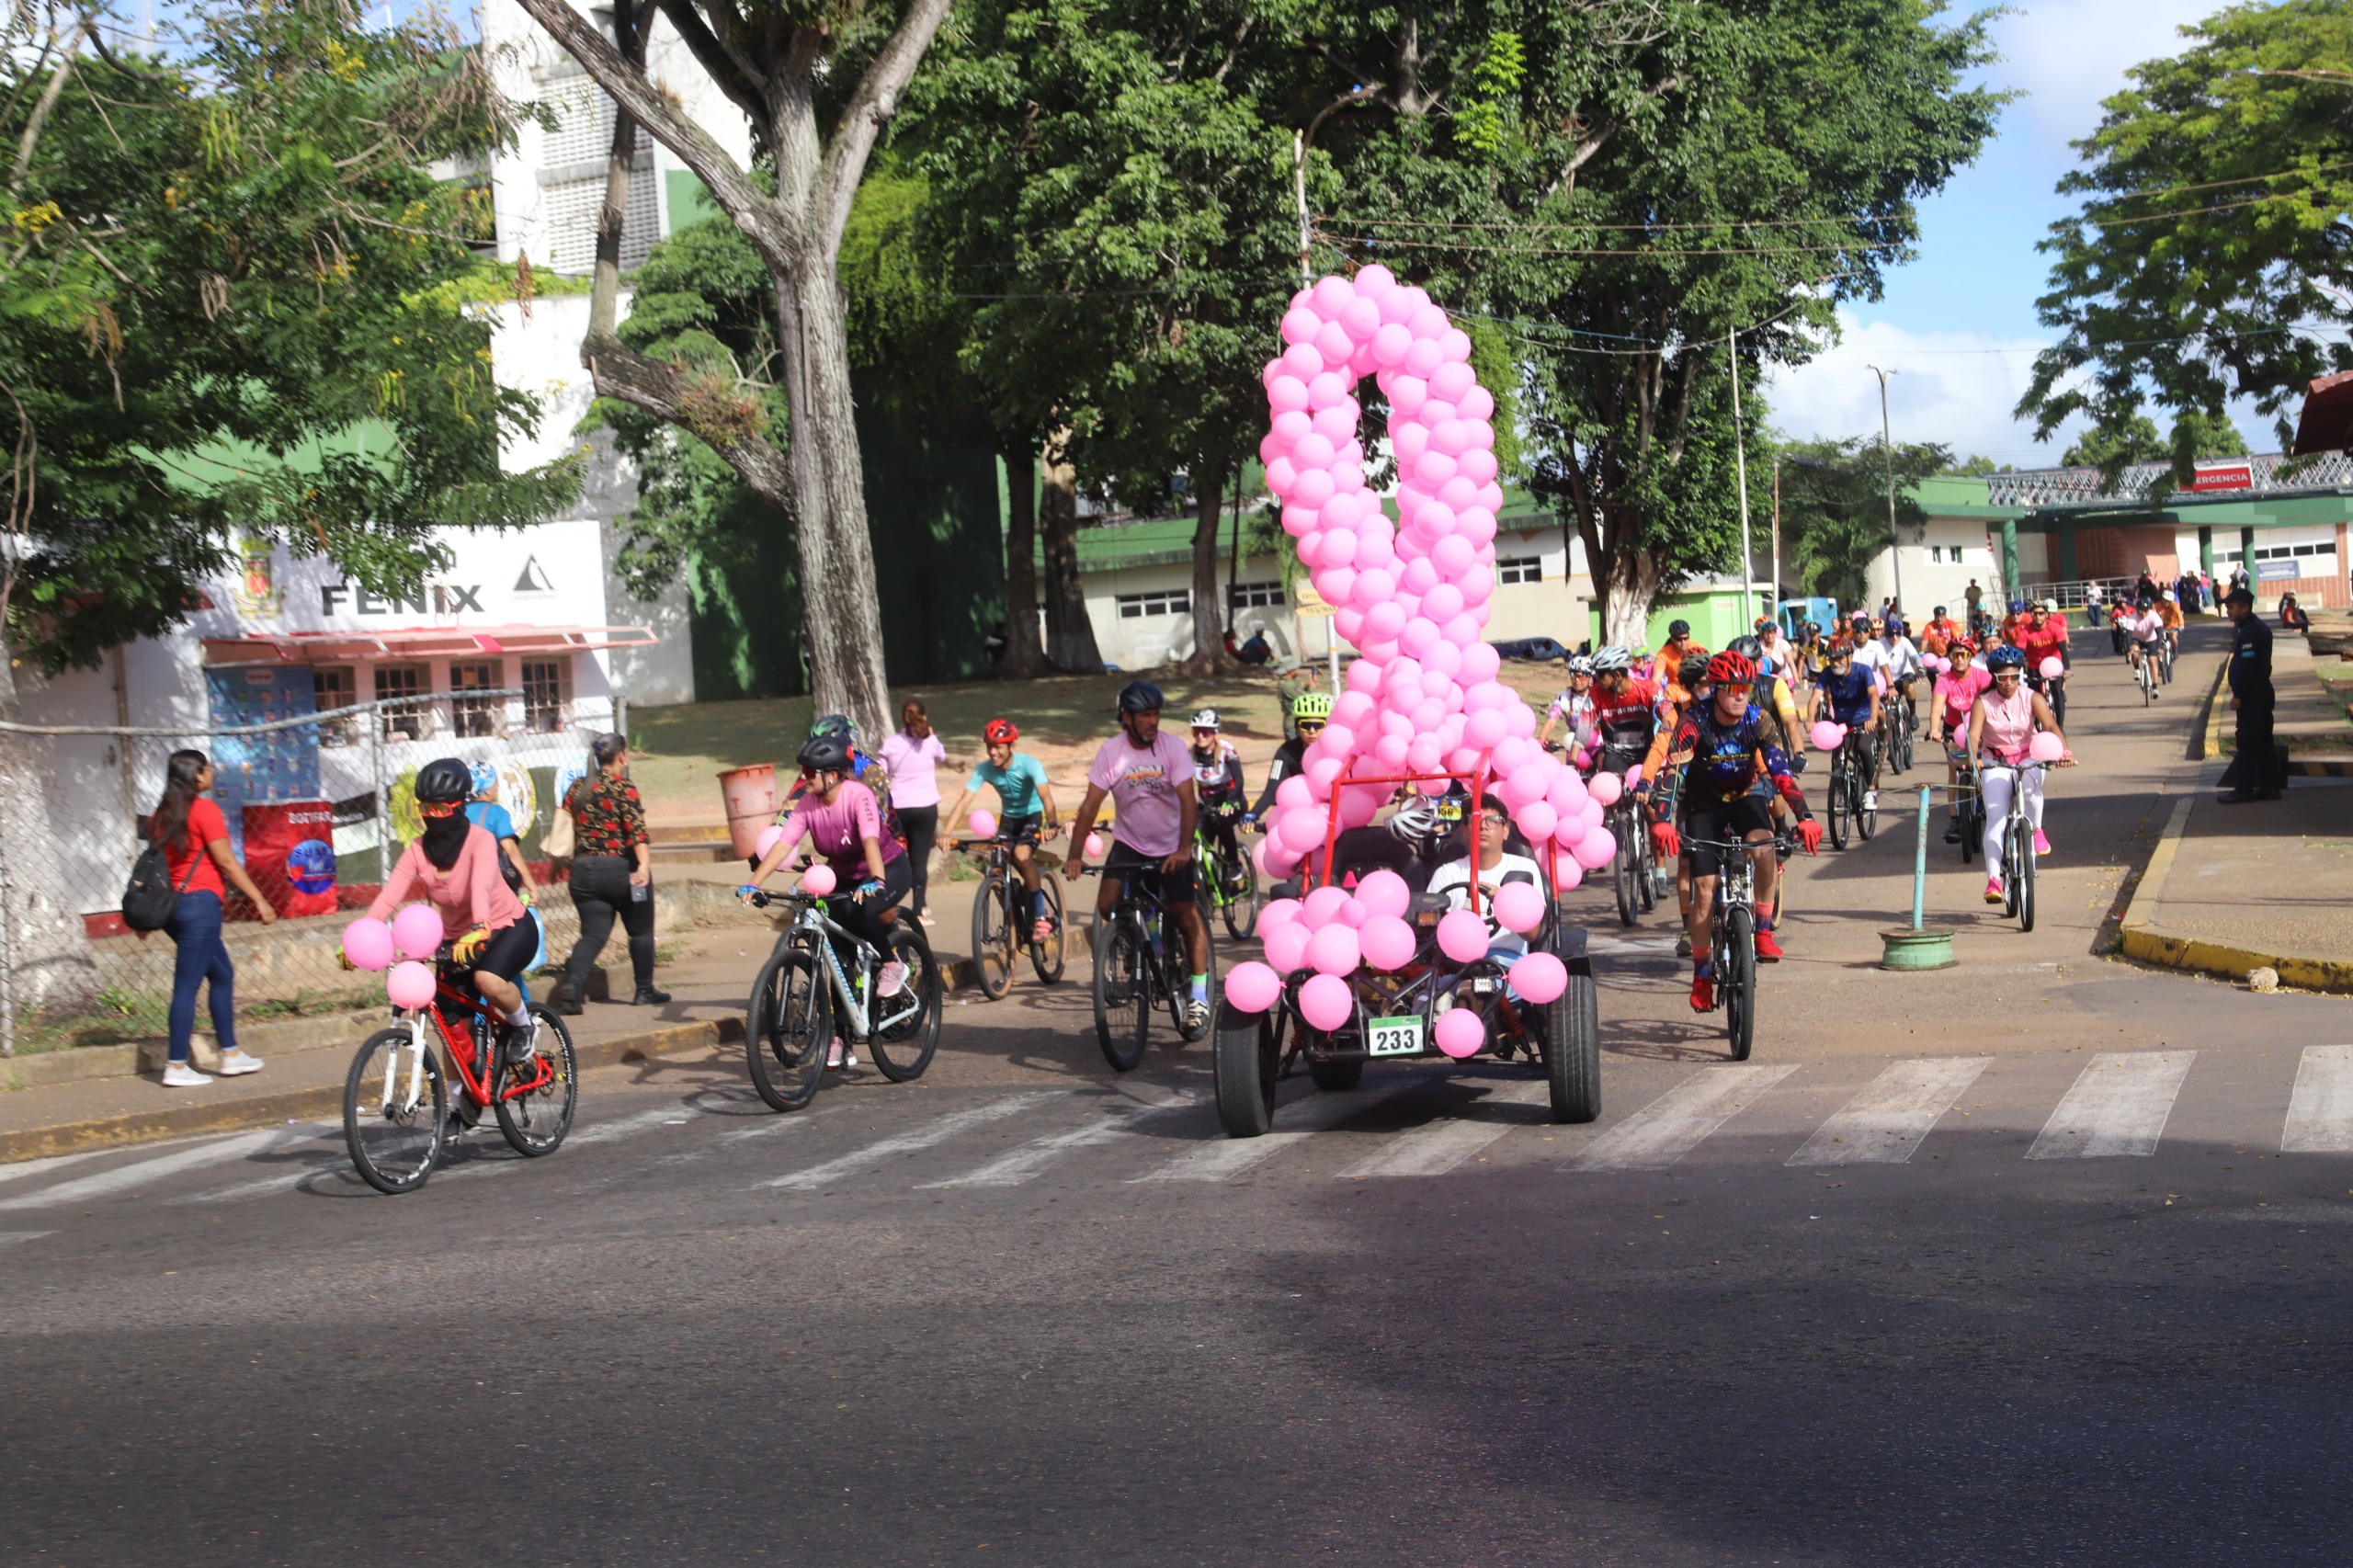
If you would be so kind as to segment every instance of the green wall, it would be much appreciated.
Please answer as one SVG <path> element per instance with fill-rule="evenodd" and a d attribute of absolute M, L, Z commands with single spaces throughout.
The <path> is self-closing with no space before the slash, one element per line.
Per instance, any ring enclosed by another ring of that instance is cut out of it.
<path fill-rule="evenodd" d="M 1646 626 L 1644 647 L 1654 652 L 1668 640 L 1667 628 L 1677 619 L 1689 620 L 1695 640 L 1711 651 L 1721 650 L 1733 640 L 1752 631 L 1749 619 L 1743 615 L 1743 597 L 1737 588 L 1664 595 L 1655 601 Z M 1600 620 L 1598 608 L 1588 607 L 1587 635 L 1600 647 Z M 1770 614 L 1773 602 L 1760 590 L 1754 594 L 1756 614 Z"/>

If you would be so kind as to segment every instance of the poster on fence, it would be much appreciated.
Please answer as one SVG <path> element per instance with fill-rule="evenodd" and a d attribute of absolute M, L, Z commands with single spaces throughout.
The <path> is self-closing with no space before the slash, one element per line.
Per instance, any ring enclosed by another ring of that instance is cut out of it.
<path fill-rule="evenodd" d="M 242 812 L 244 862 L 256 883 L 281 915 L 292 917 L 327 914 L 337 908 L 337 865 L 334 848 L 335 808 L 324 800 L 275 803 L 247 803 Z"/>
<path fill-rule="evenodd" d="M 317 801 L 321 794 L 318 763 L 320 737 L 315 727 L 299 725 L 257 734 L 216 736 L 211 744 L 216 798 L 230 825 L 233 847 L 241 857 L 250 858 L 243 841 L 243 808 L 251 805 Z M 216 728 L 245 726 L 308 716 L 316 711 L 314 684 L 307 665 L 218 668 L 206 671 L 211 722 Z"/>

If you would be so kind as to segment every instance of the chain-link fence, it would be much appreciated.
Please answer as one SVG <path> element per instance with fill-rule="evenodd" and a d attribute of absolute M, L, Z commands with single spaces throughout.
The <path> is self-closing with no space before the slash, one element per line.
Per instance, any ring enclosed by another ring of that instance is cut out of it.
<path fill-rule="evenodd" d="M 37 778 L 43 809 L 0 810 L 0 1051 L 163 1033 L 171 994 L 176 949 L 167 935 L 132 933 L 119 918 L 120 897 L 175 751 L 192 748 L 209 756 L 234 850 L 280 919 L 265 926 L 249 900 L 232 891 L 223 936 L 235 966 L 240 1016 L 322 1011 L 381 999 L 381 977 L 346 971 L 337 960 L 342 928 L 374 898 L 401 850 L 422 832 L 413 785 L 421 766 L 443 756 L 464 759 L 512 819 L 536 881 L 547 875 L 544 842 L 566 789 L 590 767 L 589 740 L 626 722 L 620 699 L 565 699 L 534 687 L 468 689 L 381 699 L 295 716 L 188 728 L 2 723 L 17 778 Z M 577 932 L 570 900 L 540 898 L 549 950 L 560 960 Z"/>

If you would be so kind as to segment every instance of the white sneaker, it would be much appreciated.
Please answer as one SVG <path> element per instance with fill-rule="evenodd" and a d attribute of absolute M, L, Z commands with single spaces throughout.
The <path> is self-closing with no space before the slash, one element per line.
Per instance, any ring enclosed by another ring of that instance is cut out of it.
<path fill-rule="evenodd" d="M 877 976 L 877 989 L 879 996 L 891 997 L 900 994 L 905 987 L 908 975 L 908 965 L 897 960 L 892 960 L 881 966 Z"/>
<path fill-rule="evenodd" d="M 262 1060 L 253 1056 L 240 1049 L 222 1055 L 218 1071 L 219 1076 L 227 1077 L 245 1074 L 260 1071 L 264 1065 Z"/>
<path fill-rule="evenodd" d="M 163 1085 L 168 1087 L 188 1087 L 202 1086 L 211 1082 L 210 1075 L 199 1072 L 187 1062 L 169 1062 L 162 1076 Z"/>
<path fill-rule="evenodd" d="M 828 1069 L 856 1068 L 858 1064 L 854 1047 L 847 1046 L 839 1037 L 835 1037 L 832 1043 L 827 1063 Z"/>
<path fill-rule="evenodd" d="M 1867 812 L 1876 812 L 1878 805 L 1876 790 L 1865 790 L 1863 798 L 1863 810 Z"/>

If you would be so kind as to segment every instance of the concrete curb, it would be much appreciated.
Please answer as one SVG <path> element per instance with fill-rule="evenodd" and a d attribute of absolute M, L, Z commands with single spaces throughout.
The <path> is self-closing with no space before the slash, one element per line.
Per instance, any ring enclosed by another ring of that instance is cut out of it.
<path fill-rule="evenodd" d="M 2229 659 L 2225 657 L 2205 699 L 2200 746 L 2193 759 L 2200 762 L 2221 757 L 2222 720 L 2227 710 L 2222 699 L 2222 692 L 2228 677 Z"/>
<path fill-rule="evenodd" d="M 338 1084 L 214 1104 L 194 1103 L 0 1134 L 0 1165 L 95 1148 L 340 1116 L 344 1088 Z M 740 1041 L 744 1036 L 740 1017 L 666 1027 L 575 1046 L 575 1057 L 582 1071 Z"/>
<path fill-rule="evenodd" d="M 2159 926 L 2150 918 L 2161 898 L 2196 798 L 2188 794 L 2177 801 L 2126 911 L 2119 934 L 2119 949 L 2128 957 L 2151 965 L 2204 972 L 2243 983 L 2249 971 L 2266 966 L 2277 971 L 2282 985 L 2312 991 L 2353 993 L 2353 961 L 2297 953 L 2268 953 L 2204 939 Z"/>

